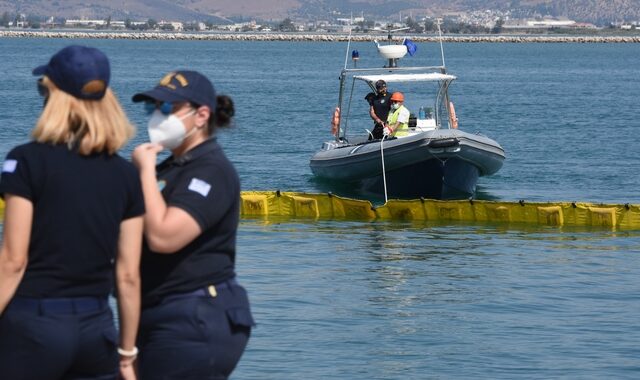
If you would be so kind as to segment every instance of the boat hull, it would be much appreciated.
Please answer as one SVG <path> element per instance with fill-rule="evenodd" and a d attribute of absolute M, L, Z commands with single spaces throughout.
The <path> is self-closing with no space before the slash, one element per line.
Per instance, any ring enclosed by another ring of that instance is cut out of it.
<path fill-rule="evenodd" d="M 339 144 L 317 153 L 311 159 L 310 166 L 314 174 L 319 178 L 344 184 L 348 183 L 355 189 L 361 192 L 376 194 L 384 194 L 386 181 L 387 196 L 397 198 L 461 199 L 474 196 L 478 177 L 493 174 L 499 170 L 504 159 L 504 151 L 496 142 L 484 136 L 470 134 L 457 130 L 436 130 L 398 139 L 369 142 L 358 144 Z M 383 157 L 384 161 L 384 177 L 383 174 Z"/>

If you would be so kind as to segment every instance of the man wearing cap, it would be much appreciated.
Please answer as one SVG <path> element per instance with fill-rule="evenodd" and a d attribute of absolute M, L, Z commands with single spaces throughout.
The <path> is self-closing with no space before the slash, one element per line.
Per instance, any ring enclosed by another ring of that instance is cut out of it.
<path fill-rule="evenodd" d="M 153 89 L 134 95 L 132 101 L 145 103 L 145 109 L 149 114 L 148 129 L 150 141 L 135 148 L 132 158 L 139 170 L 147 212 L 145 216 L 145 235 L 141 266 L 142 288 L 142 310 L 138 342 L 140 351 L 138 370 L 141 379 L 226 379 L 236 366 L 247 344 L 254 321 L 251 314 L 247 292 L 235 279 L 236 237 L 239 220 L 240 184 L 236 170 L 225 155 L 215 136 L 217 128 L 229 126 L 234 112 L 233 103 L 228 96 L 217 95 L 211 82 L 197 71 L 180 70 L 166 74 Z M 172 154 L 156 166 L 157 154 L 165 148 Z"/>
<path fill-rule="evenodd" d="M 390 109 L 390 95 L 387 90 L 387 86 L 385 80 L 378 80 L 375 84 L 376 92 L 372 92 L 366 95 L 365 100 L 370 104 L 370 111 L 369 109 L 370 116 L 374 122 L 374 127 L 369 139 L 381 139 L 383 136 L 383 132 L 384 124 L 387 119 Z"/>

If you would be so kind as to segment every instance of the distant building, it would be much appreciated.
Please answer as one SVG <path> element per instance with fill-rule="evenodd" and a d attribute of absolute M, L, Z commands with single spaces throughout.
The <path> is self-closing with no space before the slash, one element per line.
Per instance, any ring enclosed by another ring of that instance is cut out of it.
<path fill-rule="evenodd" d="M 86 27 L 105 26 L 106 24 L 106 20 L 88 19 L 69 19 L 65 21 L 65 26 L 70 27 Z"/>
<path fill-rule="evenodd" d="M 566 19 L 565 20 L 549 19 L 535 20 L 513 19 L 507 19 L 502 27 L 505 29 L 540 29 L 563 28 L 575 28 L 578 24 L 574 20 L 570 20 Z"/>
<path fill-rule="evenodd" d="M 116 20 L 112 20 L 111 22 L 110 20 L 109 26 L 111 29 L 115 29 L 122 30 L 126 28 L 125 21 Z"/>
<path fill-rule="evenodd" d="M 158 23 L 158 28 L 161 29 L 166 29 L 176 31 L 182 31 L 184 30 L 184 26 L 182 22 L 168 21 L 161 21 L 159 22 Z"/>
<path fill-rule="evenodd" d="M 527 22 L 528 27 L 547 28 L 565 28 L 572 27 L 577 23 L 572 20 L 560 20 L 544 19 L 539 21 L 538 20 L 528 21 Z"/>
<path fill-rule="evenodd" d="M 572 26 L 576 28 L 587 29 L 597 29 L 597 26 L 591 23 L 577 23 Z"/>

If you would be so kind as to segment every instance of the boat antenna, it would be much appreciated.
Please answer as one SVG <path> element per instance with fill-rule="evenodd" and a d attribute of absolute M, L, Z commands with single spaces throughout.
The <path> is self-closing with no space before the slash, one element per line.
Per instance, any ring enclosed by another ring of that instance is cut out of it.
<path fill-rule="evenodd" d="M 345 57 L 344 67 L 345 71 L 347 69 L 347 65 L 350 47 L 350 43 L 352 35 L 352 30 L 353 28 L 350 22 L 349 29 L 348 42 Z"/>
<path fill-rule="evenodd" d="M 445 61 L 443 47 L 443 43 L 442 34 L 440 26 L 442 23 L 442 18 L 437 18 L 436 20 L 436 24 L 438 29 L 439 35 L 439 40 L 441 53 L 442 61 L 442 66 L 446 68 Z"/>

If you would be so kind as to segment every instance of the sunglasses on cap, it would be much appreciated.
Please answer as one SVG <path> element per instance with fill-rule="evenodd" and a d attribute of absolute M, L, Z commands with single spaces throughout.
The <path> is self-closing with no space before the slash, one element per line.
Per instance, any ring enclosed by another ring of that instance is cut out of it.
<path fill-rule="evenodd" d="M 168 102 L 159 102 L 145 101 L 144 104 L 144 108 L 147 114 L 149 115 L 153 113 L 156 109 L 160 110 L 162 114 L 167 115 L 171 114 L 173 110 L 173 104 L 172 104 Z"/>
<path fill-rule="evenodd" d="M 43 83 L 43 79 L 41 78 L 40 77 L 37 81 L 37 88 L 38 94 L 42 97 L 47 98 L 49 95 L 49 90 Z"/>

